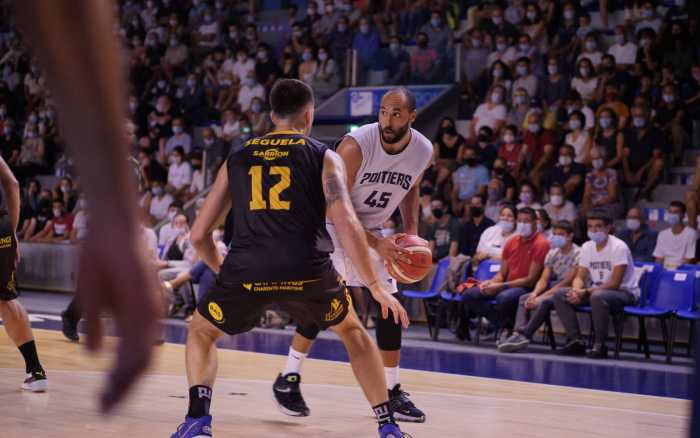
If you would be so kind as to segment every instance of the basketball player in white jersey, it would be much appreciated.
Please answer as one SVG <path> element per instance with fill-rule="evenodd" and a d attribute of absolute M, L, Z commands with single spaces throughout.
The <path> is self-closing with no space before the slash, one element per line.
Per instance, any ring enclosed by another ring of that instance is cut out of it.
<path fill-rule="evenodd" d="M 384 263 L 404 257 L 407 253 L 395 244 L 399 235 L 381 237 L 380 228 L 398 208 L 401 214 L 404 232 L 408 234 L 417 234 L 419 203 L 419 188 L 422 175 L 432 160 L 433 146 L 427 138 L 410 127 L 416 117 L 416 99 L 407 88 L 395 88 L 382 97 L 378 122 L 362 126 L 340 140 L 336 150 L 345 163 L 352 204 L 366 232 L 373 262 L 381 280 L 389 283 L 394 293 L 398 293 L 396 282 L 387 271 Z M 384 365 L 391 406 L 397 421 L 425 422 L 425 415 L 410 400 L 407 393 L 400 389 L 399 370 L 401 339 L 401 325 L 395 324 L 391 314 L 386 320 L 379 315 L 377 320 L 376 335 Z M 301 365 L 319 331 L 316 326 L 298 326 L 289 353 L 287 364 L 274 383 L 273 390 L 281 412 L 291 416 L 308 416 L 310 412 L 300 392 Z M 352 263 L 339 243 L 332 223 L 327 223 L 327 228 L 334 242 L 335 250 L 331 257 L 335 268 L 350 287 L 365 287 Z"/>

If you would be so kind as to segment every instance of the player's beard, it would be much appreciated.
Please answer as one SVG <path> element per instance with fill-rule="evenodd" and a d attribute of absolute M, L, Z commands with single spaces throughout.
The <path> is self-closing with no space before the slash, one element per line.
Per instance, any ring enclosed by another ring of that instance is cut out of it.
<path fill-rule="evenodd" d="M 386 128 L 381 128 L 380 126 L 380 131 L 383 141 L 388 144 L 396 144 L 405 136 L 407 132 L 410 127 L 410 123 L 408 123 L 402 127 L 397 131 L 395 131 L 388 127 Z"/>

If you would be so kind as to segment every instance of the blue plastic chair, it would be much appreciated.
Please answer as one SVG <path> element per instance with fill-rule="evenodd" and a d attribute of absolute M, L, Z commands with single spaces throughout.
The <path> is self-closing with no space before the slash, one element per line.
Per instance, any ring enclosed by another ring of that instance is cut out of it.
<path fill-rule="evenodd" d="M 691 264 L 693 265 L 681 265 L 677 270 L 690 271 L 695 272 L 695 287 L 693 308 L 687 309 L 681 309 L 676 312 L 676 318 L 679 320 L 688 321 L 690 326 L 689 337 L 687 347 L 687 354 L 690 356 L 693 343 L 695 322 L 700 320 L 700 265 Z M 672 320 L 671 327 L 671 337 L 672 347 L 675 343 L 675 320 Z"/>
<path fill-rule="evenodd" d="M 481 262 L 473 276 L 477 280 L 481 282 L 489 280 L 496 276 L 501 268 L 501 261 L 497 261 L 488 259 Z M 444 301 L 463 302 L 463 294 L 442 293 L 442 297 Z M 482 326 L 482 315 L 476 315 L 479 316 L 476 331 L 475 344 L 479 346 L 480 338 L 480 334 Z M 496 299 L 491 299 L 486 304 L 489 308 L 493 308 L 496 304 Z"/>
<path fill-rule="evenodd" d="M 430 337 L 436 340 L 440 327 L 439 314 L 440 310 L 439 305 L 439 297 L 442 291 L 438 290 L 441 284 L 445 284 L 445 280 L 448 272 L 449 259 L 444 259 L 438 263 L 435 274 L 432 280 L 430 287 L 427 291 L 411 290 L 404 290 L 402 293 L 404 297 L 418 299 L 422 301 L 426 315 L 429 333 Z"/>
<path fill-rule="evenodd" d="M 666 354 L 666 361 L 671 363 L 672 348 L 671 337 L 667 329 L 666 321 L 675 319 L 677 311 L 692 309 L 694 304 L 695 288 L 695 273 L 691 271 L 670 270 L 661 272 L 656 287 L 649 287 L 644 300 L 637 306 L 625 306 L 624 315 L 637 317 L 640 325 L 640 336 L 644 347 L 645 357 L 650 359 L 649 346 L 646 332 L 645 321 L 646 317 L 660 319 Z"/>

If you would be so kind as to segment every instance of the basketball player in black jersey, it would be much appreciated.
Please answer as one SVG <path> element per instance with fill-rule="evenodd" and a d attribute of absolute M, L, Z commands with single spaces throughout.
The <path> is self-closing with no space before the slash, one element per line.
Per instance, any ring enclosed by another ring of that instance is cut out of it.
<path fill-rule="evenodd" d="M 37 350 L 28 316 L 22 305 L 16 300 L 17 296 L 15 273 L 17 264 L 20 259 L 20 252 L 16 236 L 16 231 L 19 218 L 20 204 L 20 195 L 18 182 L 2 157 L 0 157 L 0 184 L 2 188 L 0 195 L 0 206 L 3 194 L 6 201 L 6 208 L 0 209 L 0 317 L 8 335 L 20 351 L 25 361 L 27 377 L 22 385 L 22 389 L 34 392 L 45 392 L 48 388 L 48 381 L 45 373 L 39 361 Z"/>
<path fill-rule="evenodd" d="M 240 151 L 230 155 L 220 171 L 192 229 L 192 241 L 200 257 L 218 274 L 216 283 L 201 301 L 189 327 L 186 354 L 190 404 L 186 420 L 171 438 L 211 437 L 211 417 L 208 412 L 217 368 L 215 341 L 225 334 L 231 335 L 251 330 L 266 307 L 276 303 L 298 320 L 333 329 L 346 346 L 354 373 L 377 417 L 380 437 L 397 438 L 404 436 L 394 421 L 388 400 L 382 362 L 378 349 L 361 324 L 353 310 L 348 290 L 341 283 L 329 257 L 333 247 L 325 227 L 326 216 L 333 220 L 343 246 L 367 283 L 374 298 L 380 303 L 385 318 L 391 310 L 397 323 L 408 325 L 407 313 L 377 275 L 370 261 L 366 236 L 350 202 L 343 162 L 335 152 L 308 136 L 314 119 L 313 91 L 301 81 L 284 79 L 276 83 L 270 93 L 271 114 L 276 130 L 262 137 L 249 140 Z M 229 252 L 223 261 L 215 248 L 211 234 L 218 220 L 230 207 L 233 212 L 233 234 Z"/>

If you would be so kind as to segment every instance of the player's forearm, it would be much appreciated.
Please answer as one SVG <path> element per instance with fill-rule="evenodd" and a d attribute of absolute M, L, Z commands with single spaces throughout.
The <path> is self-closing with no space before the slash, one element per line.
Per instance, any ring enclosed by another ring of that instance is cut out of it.
<path fill-rule="evenodd" d="M 418 220 L 420 205 L 420 196 L 417 185 L 414 185 L 400 204 L 399 208 L 403 223 L 403 230 L 406 234 L 417 235 L 418 233 Z"/>
<path fill-rule="evenodd" d="M 372 234 L 363 228 L 356 215 L 347 202 L 347 206 L 336 205 L 329 210 L 329 215 L 333 220 L 338 237 L 343 248 L 350 258 L 354 266 L 356 267 L 361 278 L 368 287 L 378 280 L 377 274 L 370 260 L 369 247 L 367 236 Z M 378 240 L 373 235 L 373 239 Z"/>
<path fill-rule="evenodd" d="M 47 76 L 52 94 L 56 97 L 63 132 L 84 180 L 90 182 L 84 187 L 87 200 L 91 204 L 96 226 L 120 227 L 128 233 L 136 233 L 135 196 L 133 178 L 129 173 L 126 161 L 128 150 L 124 128 L 124 120 L 126 113 L 124 68 L 121 62 L 117 40 L 112 34 L 112 2 L 100 2 L 61 0 L 46 2 L 39 0 L 23 0 L 15 2 L 20 23 Z"/>
<path fill-rule="evenodd" d="M 192 243 L 196 250 L 197 254 L 207 265 L 213 271 L 218 274 L 223 260 L 221 255 L 218 251 L 211 235 L 208 237 Z"/>
<path fill-rule="evenodd" d="M 7 199 L 6 202 L 10 222 L 13 232 L 16 232 L 19 223 L 20 203 L 20 198 L 19 185 L 16 179 L 13 179 L 9 181 L 3 181 L 2 185 Z"/>

